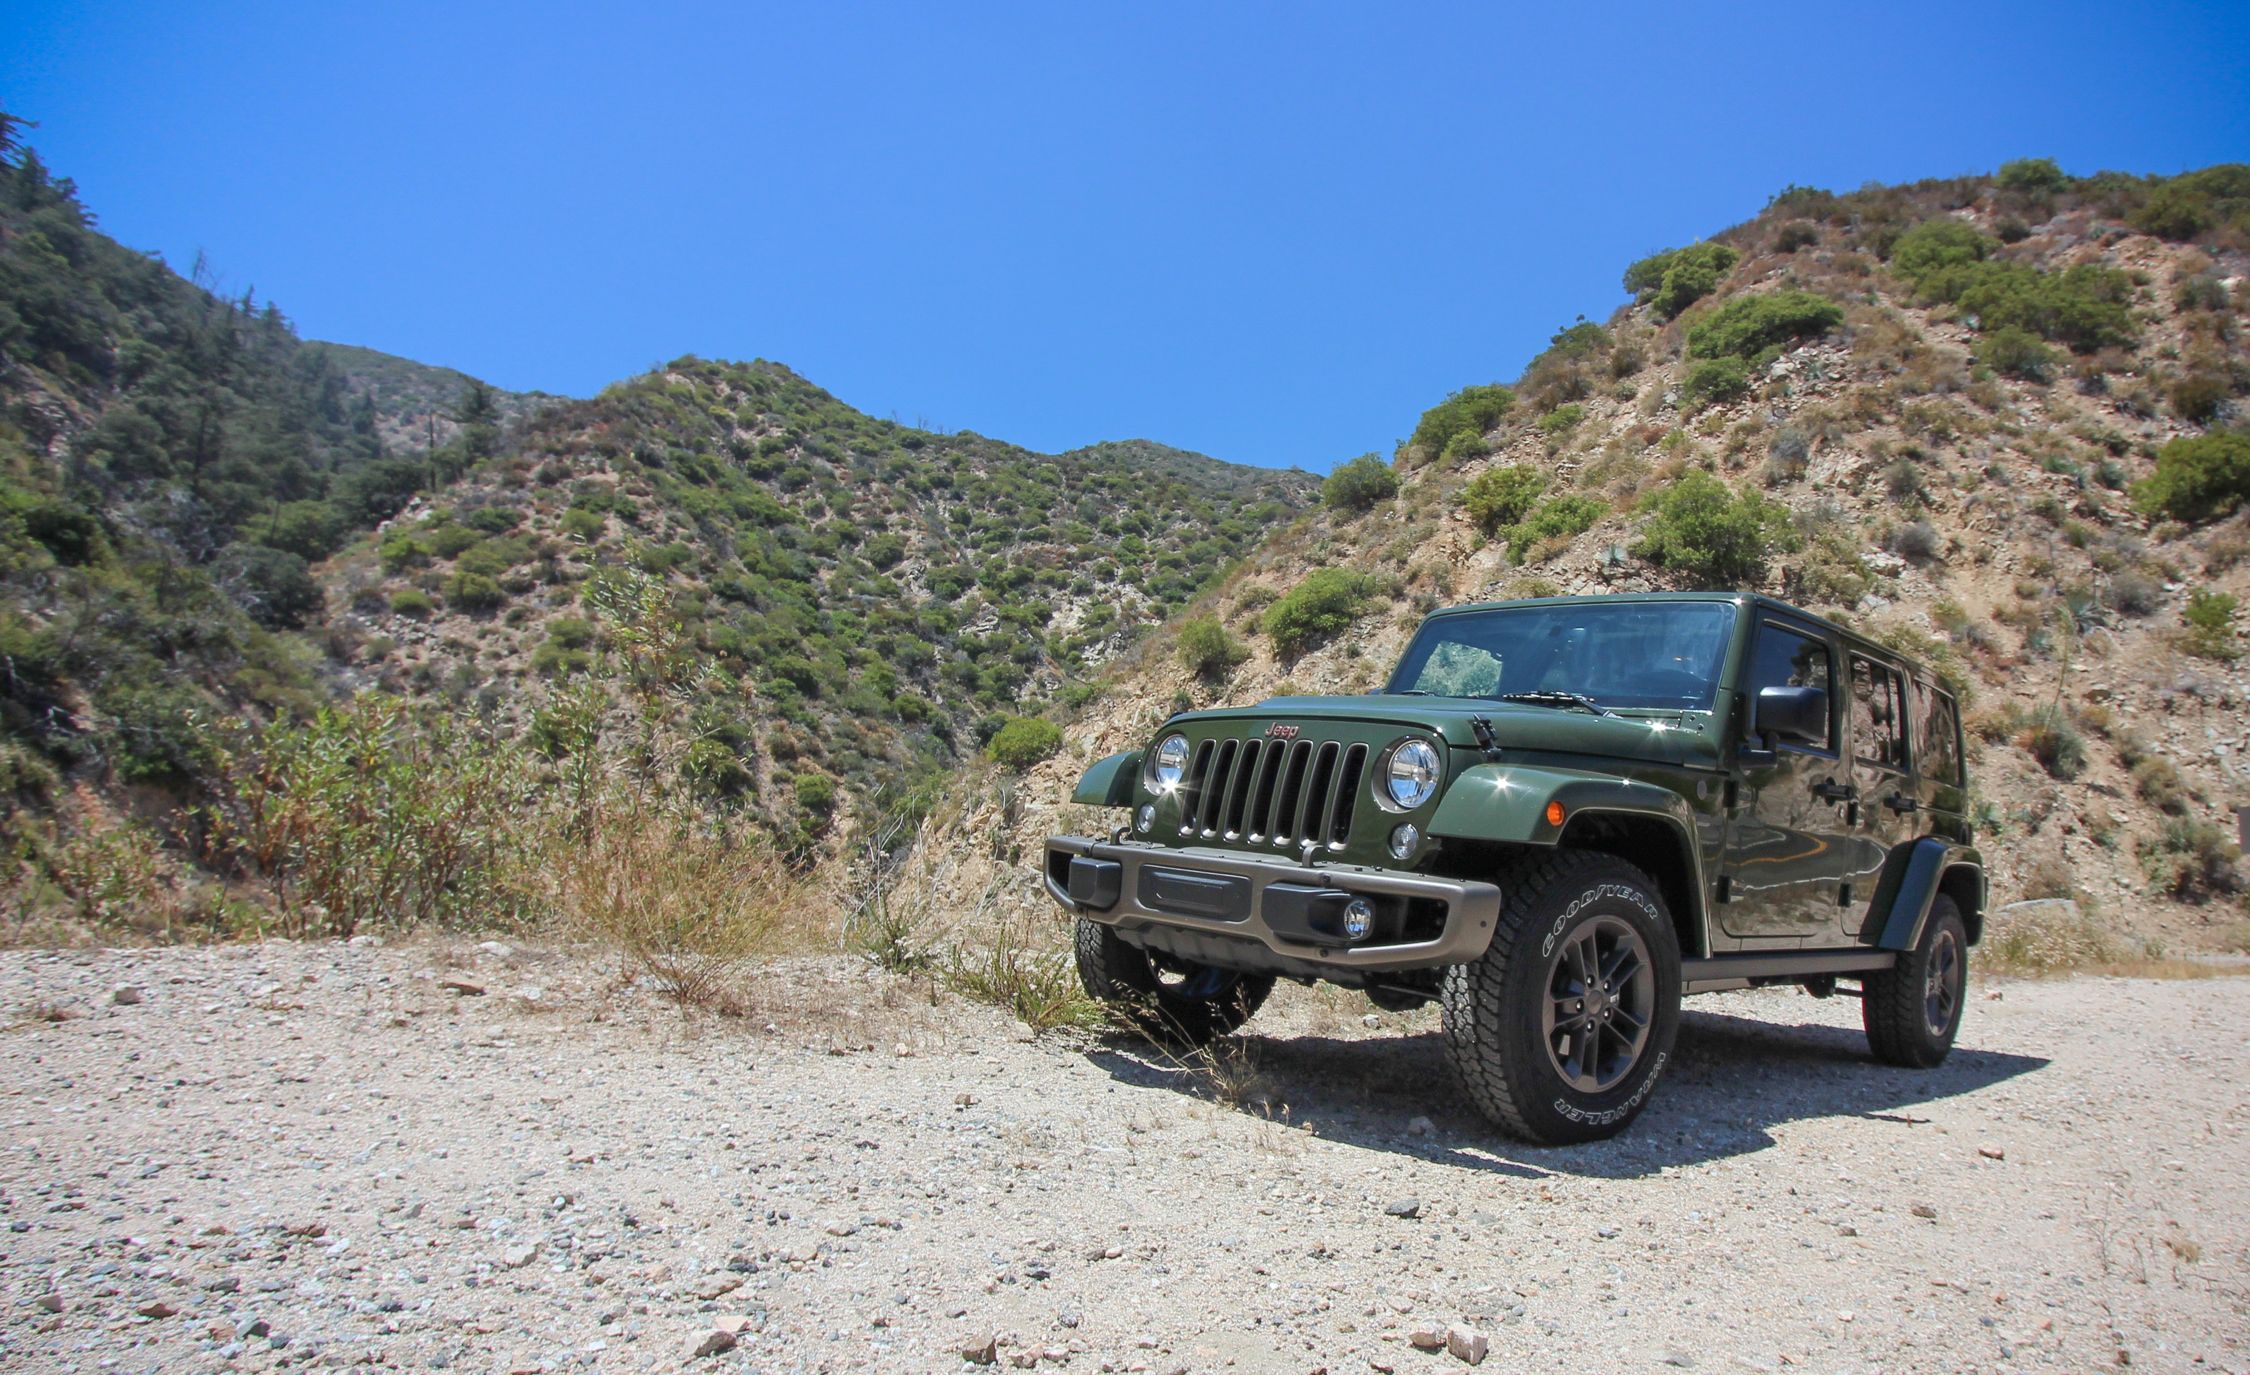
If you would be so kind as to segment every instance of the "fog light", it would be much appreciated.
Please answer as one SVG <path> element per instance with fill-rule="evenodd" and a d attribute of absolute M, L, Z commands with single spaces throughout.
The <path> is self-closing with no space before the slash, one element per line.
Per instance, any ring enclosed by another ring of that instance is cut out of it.
<path fill-rule="evenodd" d="M 1145 833 L 1151 830 L 1155 819 L 1155 807 L 1151 804 L 1143 804 L 1138 811 L 1136 819 L 1137 829 L 1141 832 Z"/>
<path fill-rule="evenodd" d="M 1402 823 L 1391 832 L 1388 844 L 1389 853 L 1395 859 L 1404 861 L 1413 853 L 1420 839 L 1418 829 L 1412 823 Z"/>
<path fill-rule="evenodd" d="M 1372 904 L 1364 898 L 1354 898 L 1346 906 L 1343 913 L 1342 932 L 1347 939 L 1355 942 L 1366 938 L 1372 931 L 1375 913 Z"/>

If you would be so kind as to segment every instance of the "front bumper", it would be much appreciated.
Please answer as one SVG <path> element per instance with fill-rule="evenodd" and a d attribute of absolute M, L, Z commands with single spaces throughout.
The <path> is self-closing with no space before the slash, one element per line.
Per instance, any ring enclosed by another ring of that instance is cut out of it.
<path fill-rule="evenodd" d="M 1045 879 L 1048 892 L 1065 910 L 1133 933 L 1159 930 L 1261 944 L 1283 965 L 1370 972 L 1432 968 L 1471 961 L 1485 954 L 1496 928 L 1502 896 L 1497 885 L 1370 868 L 1302 864 L 1217 849 L 1179 848 L 1055 835 L 1046 841 Z M 1381 914 L 1375 933 L 1359 943 L 1343 939 L 1334 918 L 1355 896 L 1368 899 Z"/>

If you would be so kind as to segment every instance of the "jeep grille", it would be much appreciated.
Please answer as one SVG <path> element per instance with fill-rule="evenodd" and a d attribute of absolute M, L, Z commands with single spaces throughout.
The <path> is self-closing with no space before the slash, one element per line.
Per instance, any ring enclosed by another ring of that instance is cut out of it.
<path fill-rule="evenodd" d="M 1368 745 L 1333 741 L 1230 739 L 1202 741 L 1196 748 L 1181 784 L 1181 836 L 1252 845 L 1297 846 L 1310 840 L 1334 850 L 1345 848 L 1367 762 Z"/>

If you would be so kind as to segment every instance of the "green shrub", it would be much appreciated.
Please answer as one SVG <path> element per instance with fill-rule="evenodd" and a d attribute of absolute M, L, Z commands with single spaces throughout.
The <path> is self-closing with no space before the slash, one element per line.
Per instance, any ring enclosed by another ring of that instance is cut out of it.
<path fill-rule="evenodd" d="M 834 808 L 838 792 L 836 780 L 825 774 L 814 772 L 797 774 L 791 782 L 792 794 L 799 808 L 809 815 L 824 818 L 831 814 Z"/>
<path fill-rule="evenodd" d="M 1902 234 L 1892 248 L 1890 262 L 1891 268 L 1920 287 L 1931 278 L 1944 270 L 1962 267 L 1987 259 L 1993 247 L 1992 242 L 1967 223 L 1948 217 L 1919 223 Z"/>
<path fill-rule="evenodd" d="M 1367 600 L 1384 586 L 1379 578 L 1346 569 L 1323 569 L 1314 572 L 1266 609 L 1261 624 L 1280 656 L 1293 656 L 1348 627 L 1360 614 Z"/>
<path fill-rule="evenodd" d="M 1609 511 L 1607 503 L 1590 496 L 1573 494 L 1557 497 L 1542 504 L 1508 531 L 1511 557 L 1520 563 L 1532 555 L 1540 544 L 1570 538 L 1590 528 Z"/>
<path fill-rule="evenodd" d="M 1819 239 L 1818 229 L 1812 224 L 1799 220 L 1782 226 L 1775 236 L 1774 248 L 1777 253 L 1793 254 L 1805 248 L 1818 245 Z"/>
<path fill-rule="evenodd" d="M 2156 472 L 2133 487 L 2133 500 L 2146 514 L 2167 516 L 2190 523 L 2226 516 L 2250 501 L 2250 436 L 2230 431 L 2171 440 L 2159 451 Z"/>
<path fill-rule="evenodd" d="M 419 589 L 409 587 L 393 593 L 389 600 L 391 613 L 416 619 L 426 618 L 435 608 L 431 598 Z"/>
<path fill-rule="evenodd" d="M 2012 326 L 2026 329 L 2083 353 L 2131 343 L 2136 338 L 2128 306 L 2132 290 L 2130 278 L 2122 271 L 2083 264 L 2053 274 L 2010 263 L 1985 263 L 1960 272 L 1958 288 L 1948 297 L 1964 315 L 1975 316 L 1979 330 L 1996 330 Z M 1951 274 L 1940 273 L 1937 280 L 1951 288 Z"/>
<path fill-rule="evenodd" d="M 455 610 L 471 613 L 489 612 L 505 604 L 507 597 L 497 580 L 488 574 L 464 571 L 453 574 L 444 584 L 444 595 L 449 606 Z"/>
<path fill-rule="evenodd" d="M 1363 511 L 1396 494 L 1399 485 L 1395 472 L 1374 453 L 1366 453 L 1339 466 L 1322 484 L 1322 498 L 1324 505 L 1333 510 Z"/>
<path fill-rule="evenodd" d="M 2218 218 L 2210 199 L 2178 178 L 2155 187 L 2129 217 L 2134 227 L 2154 236 L 2179 241 L 2192 240 L 2215 224 Z"/>
<path fill-rule="evenodd" d="M 1063 737 L 1059 726 L 1040 717 L 1011 717 L 993 736 L 988 747 L 994 760 L 1008 769 L 1021 770 L 1048 759 L 1059 750 Z"/>
<path fill-rule="evenodd" d="M 1542 433 L 1551 437 L 1565 433 L 1582 422 L 1586 413 L 1584 405 L 1571 403 L 1556 407 L 1538 419 L 1537 425 Z"/>
<path fill-rule="evenodd" d="M 2236 597 L 2207 588 L 2192 591 L 2181 616 L 2188 629 L 2185 648 L 2198 656 L 2222 662 L 2231 662 L 2240 655 L 2231 623 L 2238 606 Z"/>
<path fill-rule="evenodd" d="M 862 549 L 862 554 L 871 566 L 879 570 L 886 570 L 895 567 L 903 561 L 906 553 L 906 545 L 903 537 L 895 533 L 886 532 L 869 539 Z"/>
<path fill-rule="evenodd" d="M 2073 181 L 2051 158 L 2023 158 L 2002 164 L 1996 174 L 1995 183 L 2001 190 L 2034 194 L 2050 194 L 2067 190 Z"/>
<path fill-rule="evenodd" d="M 1771 553 L 1777 548 L 1795 548 L 1796 541 L 1786 508 L 1752 491 L 1734 492 L 1721 478 L 1699 469 L 1692 469 L 1652 501 L 1653 516 L 1637 549 L 1639 555 L 1712 586 L 1752 585 L 1763 578 Z"/>
<path fill-rule="evenodd" d="M 101 732 L 112 769 L 120 779 L 179 787 L 203 775 L 217 757 L 208 708 L 196 692 L 180 684 L 129 682 L 105 686 L 94 702 L 106 728 Z"/>
<path fill-rule="evenodd" d="M 1680 405 L 1682 410 L 1691 413 L 1709 405 L 1721 404 L 1740 398 L 1750 390 L 1749 368 L 1743 359 L 1731 357 L 1698 360 L 1688 367 L 1681 386 Z"/>
<path fill-rule="evenodd" d="M 1178 655 L 1181 661 L 1190 671 L 1207 678 L 1222 676 L 1249 657 L 1249 648 L 1214 616 L 1193 617 L 1180 625 L 1177 638 Z"/>
<path fill-rule="evenodd" d="M 1446 444 L 1439 456 L 1439 464 L 1444 467 L 1456 467 L 1474 459 L 1488 455 L 1493 447 L 1483 434 L 1474 431 L 1464 430 L 1454 435 Z"/>
<path fill-rule="evenodd" d="M 529 831 L 519 811 L 530 788 L 518 753 L 479 733 L 469 719 L 438 708 L 417 708 L 397 699 L 372 696 L 318 712 L 309 722 L 277 722 L 226 759 L 209 813 L 211 852 L 223 862 L 270 887 L 293 936 L 344 936 L 375 925 L 404 927 L 428 922 L 500 925 L 525 909 L 524 891 L 513 882 Z"/>
<path fill-rule="evenodd" d="M 325 597 L 301 556 L 275 548 L 237 544 L 222 552 L 213 569 L 216 581 L 251 619 L 267 629 L 301 629 L 324 612 Z"/>
<path fill-rule="evenodd" d="M 1473 436 L 1478 439 L 1499 425 L 1514 405 L 1515 394 L 1505 386 L 1493 384 L 1464 388 L 1424 413 L 1406 444 L 1425 463 L 1444 455 L 1457 436 Z"/>
<path fill-rule="evenodd" d="M 2174 411 L 2183 419 L 2198 425 L 2208 425 L 2217 419 L 2221 409 L 2230 398 L 2233 390 L 2226 378 L 2207 373 L 2192 373 L 2172 383 L 2166 394 Z"/>
<path fill-rule="evenodd" d="M 2034 708 L 2024 716 L 2016 737 L 2017 743 L 2029 752 L 2049 775 L 2061 781 L 2072 781 L 2082 774 L 2087 762 L 2087 752 L 2084 738 L 2063 708 L 2052 702 Z"/>
<path fill-rule="evenodd" d="M 2212 823 L 2194 818 L 2168 817 L 2155 839 L 2141 848 L 2140 857 L 2145 872 L 2160 891 L 2191 901 L 2240 892 L 2245 884 L 2238 862 L 2242 852 Z"/>
<path fill-rule="evenodd" d="M 1843 310 L 1831 300 L 1803 291 L 1785 290 L 1731 300 L 1688 327 L 1688 354 L 1705 359 L 1730 355 L 1748 359 L 1764 350 L 1824 333 L 1842 323 Z"/>
<path fill-rule="evenodd" d="M 1512 465 L 1483 471 L 1468 483 L 1461 496 L 1464 513 L 1488 535 L 1505 526 L 1514 525 L 1524 518 L 1548 479 L 1537 470 L 1525 465 Z"/>
<path fill-rule="evenodd" d="M 585 648 L 593 642 L 596 634 L 596 627 L 592 621 L 574 617 L 559 617 L 549 623 L 547 628 L 549 639 L 564 649 L 576 650 Z"/>
<path fill-rule="evenodd" d="M 1662 319 L 1672 319 L 1698 300 L 1712 293 L 1739 261 L 1739 252 L 1729 246 L 1706 242 L 1652 255 L 1629 265 L 1623 280 L 1625 289 L 1653 308 Z"/>
<path fill-rule="evenodd" d="M 591 543 L 598 541 L 605 527 L 606 519 L 602 513 L 580 507 L 573 507 L 565 512 L 562 519 L 562 528 L 565 535 L 575 540 Z"/>
<path fill-rule="evenodd" d="M 2052 379 L 2056 356 L 2036 335 L 2020 327 L 2008 326 L 1991 332 L 1983 337 L 1980 353 L 1984 361 L 2001 374 L 2032 382 L 2045 383 Z"/>

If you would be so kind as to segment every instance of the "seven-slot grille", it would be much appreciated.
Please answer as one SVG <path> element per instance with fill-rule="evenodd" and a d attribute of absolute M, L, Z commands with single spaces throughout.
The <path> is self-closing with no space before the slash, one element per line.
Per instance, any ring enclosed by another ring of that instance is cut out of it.
<path fill-rule="evenodd" d="M 1181 835 L 1251 845 L 1301 846 L 1307 840 L 1338 850 L 1347 843 L 1368 756 L 1368 746 L 1325 740 L 1206 740 L 1196 746 L 1180 786 Z"/>

